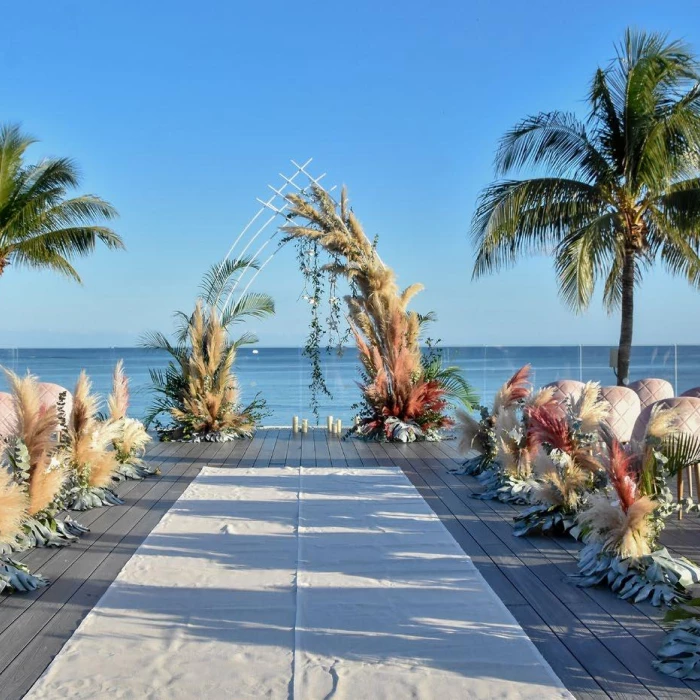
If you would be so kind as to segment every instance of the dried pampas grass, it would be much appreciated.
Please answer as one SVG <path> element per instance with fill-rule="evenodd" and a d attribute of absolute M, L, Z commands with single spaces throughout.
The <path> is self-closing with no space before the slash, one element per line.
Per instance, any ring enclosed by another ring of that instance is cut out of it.
<path fill-rule="evenodd" d="M 544 387 L 535 392 L 531 393 L 525 402 L 525 407 L 526 411 L 544 406 L 549 406 L 553 404 L 557 406 L 559 405 L 555 399 L 556 388 L 552 386 L 548 387 Z"/>
<path fill-rule="evenodd" d="M 461 455 L 466 456 L 472 452 L 484 453 L 484 447 L 483 443 L 479 437 L 482 429 L 481 423 L 474 418 L 467 412 L 463 410 L 456 410 L 456 430 L 458 439 L 457 446 L 457 450 Z"/>
<path fill-rule="evenodd" d="M 121 421 L 119 428 L 119 435 L 115 443 L 117 445 L 118 451 L 124 455 L 129 455 L 132 463 L 138 458 L 143 456 L 147 445 L 151 442 L 151 438 L 148 434 L 141 422 L 135 419 L 126 418 Z"/>
<path fill-rule="evenodd" d="M 524 401 L 529 395 L 531 390 L 530 379 L 530 365 L 526 365 L 521 368 L 510 378 L 502 385 L 496 394 L 493 405 L 493 415 L 497 415 L 501 410 L 513 408 L 520 402 Z"/>
<path fill-rule="evenodd" d="M 118 438 L 121 430 L 119 423 L 104 423 L 98 424 L 90 437 L 89 447 L 84 456 L 89 467 L 88 482 L 89 486 L 97 488 L 108 488 L 112 483 L 112 478 L 119 468 L 116 452 L 110 448 Z"/>
<path fill-rule="evenodd" d="M 120 432 L 120 422 L 101 422 L 97 420 L 98 400 L 91 390 L 91 383 L 84 370 L 80 375 L 75 387 L 73 402 L 68 428 L 68 460 L 78 475 L 88 486 L 103 488 L 110 486 L 112 476 L 118 469 L 116 453 L 110 449 Z"/>
<path fill-rule="evenodd" d="M 531 459 L 531 452 L 536 446 L 529 440 L 522 422 L 516 414 L 514 409 L 499 411 L 495 418 L 494 429 L 496 437 L 496 460 L 502 469 L 508 474 L 522 478 L 527 478 L 532 474 Z"/>
<path fill-rule="evenodd" d="M 27 515 L 29 504 L 27 495 L 20 485 L 13 479 L 11 475 L 0 467 L 0 542 L 9 543 L 21 532 L 23 523 Z"/>
<path fill-rule="evenodd" d="M 540 475 L 540 481 L 531 493 L 534 501 L 552 506 L 559 507 L 573 511 L 577 510 L 581 502 L 582 495 L 587 489 L 589 482 L 589 474 L 577 466 L 568 454 L 562 453 L 558 455 L 560 464 L 556 465 L 551 458 L 542 452 L 538 452 L 534 459 L 535 468 Z"/>
<path fill-rule="evenodd" d="M 660 405 L 654 405 L 651 410 L 645 433 L 645 441 L 652 439 L 661 441 L 669 437 L 677 432 L 678 418 L 678 413 L 677 409 L 670 409 Z"/>
<path fill-rule="evenodd" d="M 625 512 L 618 502 L 612 502 L 604 495 L 598 494 L 591 497 L 589 507 L 579 515 L 578 522 L 587 531 L 589 540 L 600 542 L 605 550 L 624 558 L 645 556 L 652 552 L 651 544 L 654 536 L 653 525 L 649 517 L 658 505 L 646 495 L 634 502 Z"/>
<path fill-rule="evenodd" d="M 13 395 L 17 422 L 15 437 L 25 445 L 29 458 L 28 503 L 28 513 L 33 516 L 50 506 L 59 494 L 66 480 L 66 473 L 62 464 L 53 454 L 57 446 L 55 438 L 58 427 L 58 420 L 55 406 L 42 406 L 38 381 L 32 374 L 22 378 L 7 370 L 6 375 Z"/>
<path fill-rule="evenodd" d="M 599 429 L 600 425 L 606 420 L 610 412 L 610 404 L 601 397 L 600 390 L 600 385 L 595 382 L 586 382 L 580 396 L 572 404 L 572 411 L 573 415 L 580 425 L 581 432 L 586 433 L 596 433 Z"/>
<path fill-rule="evenodd" d="M 605 466 L 610 483 L 615 493 L 615 501 L 611 501 L 607 495 L 597 494 L 591 499 L 589 507 L 579 515 L 579 523 L 588 533 L 588 539 L 602 544 L 605 551 L 611 552 L 623 558 L 644 556 L 651 553 L 655 534 L 655 529 L 650 517 L 658 506 L 654 500 L 645 495 L 641 495 L 637 480 L 638 476 L 631 466 L 632 460 L 617 440 L 613 440 L 609 447 L 609 455 Z"/>
<path fill-rule="evenodd" d="M 216 308 L 212 306 L 206 308 L 199 300 L 188 325 L 188 339 L 191 350 L 186 359 L 180 363 L 185 389 L 182 398 L 182 409 L 174 407 L 169 411 L 177 424 L 188 425 L 195 433 L 206 433 L 229 430 L 247 432 L 255 428 L 250 417 L 238 412 L 239 390 L 232 370 L 236 355 L 236 345 L 229 342 L 227 331 Z"/>
<path fill-rule="evenodd" d="M 121 359 L 116 364 L 113 375 L 112 392 L 108 399 L 108 404 L 109 416 L 112 421 L 117 421 L 126 418 L 129 403 L 129 382 L 127 377 L 124 372 L 123 363 Z"/>

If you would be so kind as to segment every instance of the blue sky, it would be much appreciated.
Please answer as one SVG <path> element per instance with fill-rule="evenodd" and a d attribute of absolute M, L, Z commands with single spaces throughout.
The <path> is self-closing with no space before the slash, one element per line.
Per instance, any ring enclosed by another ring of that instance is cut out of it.
<path fill-rule="evenodd" d="M 499 136 L 522 117 L 542 110 L 569 109 L 584 113 L 583 99 L 594 68 L 607 62 L 628 25 L 686 38 L 700 52 L 700 12 L 696 1 L 534 2 L 315 2 L 86 2 L 11 3 L 3 8 L 4 39 L 0 51 L 4 77 L 0 101 L 0 121 L 21 121 L 25 129 L 41 139 L 30 155 L 71 155 L 84 172 L 84 190 L 108 198 L 122 214 L 114 226 L 127 243 L 128 253 L 101 252 L 78 263 L 82 287 L 47 274 L 11 269 L 0 279 L 0 347 L 131 345 L 147 329 L 170 330 L 172 310 L 190 307 L 201 273 L 225 252 L 279 172 L 289 170 L 288 160 L 314 157 L 313 169 L 328 171 L 328 183 L 347 184 L 355 210 L 369 234 L 379 234 L 381 256 L 397 269 L 401 283 L 423 282 L 427 289 L 413 302 L 419 311 L 436 310 L 440 320 L 431 333 L 449 344 L 616 344 L 619 324 L 595 303 L 587 314 L 575 316 L 559 301 L 550 260 L 529 259 L 493 278 L 470 282 L 473 251 L 467 234 L 477 195 L 492 177 L 492 159 Z M 700 293 L 658 271 L 648 276 L 637 300 L 636 343 L 700 343 Z M 298 299 L 302 281 L 291 249 L 280 253 L 258 278 L 256 288 L 277 298 L 278 316 L 254 326 L 264 345 L 300 345 L 306 332 L 308 307 Z"/>

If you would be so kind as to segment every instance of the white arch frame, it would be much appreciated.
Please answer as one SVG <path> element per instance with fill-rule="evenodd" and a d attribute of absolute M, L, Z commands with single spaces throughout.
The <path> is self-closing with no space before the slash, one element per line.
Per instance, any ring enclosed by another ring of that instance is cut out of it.
<path fill-rule="evenodd" d="M 236 262 L 240 262 L 259 236 L 279 217 L 287 220 L 288 215 L 284 213 L 290 205 L 286 198 L 285 190 L 289 187 L 296 189 L 300 194 L 305 194 L 311 185 L 321 187 L 320 182 L 326 176 L 325 172 L 315 178 L 307 169 L 314 159 L 310 158 L 301 165 L 293 160 L 289 161 L 295 169 L 291 177 L 279 172 L 282 182 L 278 187 L 268 184 L 268 188 L 274 193 L 268 200 L 256 198 L 261 207 L 240 232 L 229 249 L 220 266 L 220 271 L 226 261 L 230 259 L 237 247 L 244 239 L 245 235 L 257 220 L 267 211 L 271 212 L 271 216 L 265 221 L 245 243 L 242 250 L 235 257 Z M 228 306 L 234 293 L 253 263 L 259 260 L 263 252 L 280 231 L 279 226 L 262 244 L 256 251 L 232 287 L 223 306 Z M 237 304 L 244 297 L 257 277 L 284 245 L 279 246 L 266 258 L 251 277 L 238 297 Z M 302 186 L 295 181 L 302 175 L 307 182 Z M 335 185 L 325 191 L 330 193 L 337 189 Z"/>

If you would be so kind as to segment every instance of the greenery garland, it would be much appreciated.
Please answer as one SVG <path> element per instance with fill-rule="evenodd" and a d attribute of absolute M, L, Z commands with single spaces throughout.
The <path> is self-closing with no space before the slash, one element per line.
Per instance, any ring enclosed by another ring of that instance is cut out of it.
<path fill-rule="evenodd" d="M 338 274 L 334 267 L 340 262 L 338 256 L 332 255 L 328 264 L 322 264 L 320 258 L 321 247 L 318 242 L 298 237 L 295 241 L 299 267 L 304 281 L 300 297 L 309 303 L 310 312 L 309 332 L 301 355 L 310 359 L 311 368 L 310 395 L 310 407 L 318 425 L 320 421 L 320 398 L 323 394 L 332 400 L 332 393 L 327 385 L 323 371 L 322 358 L 324 344 L 327 354 L 335 350 L 340 356 L 349 337 L 350 329 L 343 322 L 342 303 L 337 291 L 338 281 Z M 325 329 L 322 320 L 322 308 L 327 304 L 328 311 L 325 320 Z M 281 244 L 285 243 L 290 239 L 284 239 Z"/>

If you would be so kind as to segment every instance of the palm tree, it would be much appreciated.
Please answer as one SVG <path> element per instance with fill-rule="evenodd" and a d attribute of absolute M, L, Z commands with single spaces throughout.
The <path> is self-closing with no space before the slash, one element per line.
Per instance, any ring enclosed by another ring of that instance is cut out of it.
<path fill-rule="evenodd" d="M 99 220 L 111 220 L 118 214 L 109 203 L 93 195 L 82 195 L 66 199 L 67 192 L 80 184 L 76 165 L 69 158 L 45 159 L 34 165 L 27 165 L 24 161 L 25 152 L 36 140 L 22 133 L 18 125 L 0 125 L 0 276 L 9 264 L 38 268 L 49 268 L 80 282 L 80 277 L 70 262 L 72 258 L 89 254 L 93 251 L 98 240 L 110 248 L 124 248 L 122 240 L 113 230 L 93 223 Z"/>
<path fill-rule="evenodd" d="M 163 414 L 175 425 L 162 431 L 164 435 L 189 436 L 219 432 L 247 435 L 264 414 L 265 402 L 257 396 L 247 407 L 239 404 L 239 391 L 233 368 L 237 351 L 242 346 L 257 343 L 257 336 L 247 331 L 233 341 L 229 337 L 231 326 L 251 318 L 264 318 L 275 313 L 274 300 L 267 294 L 245 292 L 235 295 L 236 289 L 246 271 L 259 269 L 257 263 L 247 259 L 225 260 L 211 267 L 204 276 L 194 310 L 190 315 L 180 311 L 175 313 L 178 323 L 173 342 L 161 332 L 147 333 L 142 342 L 143 347 L 166 352 L 171 358 L 165 370 L 150 370 L 155 398 L 145 419 L 147 427 Z"/>
<path fill-rule="evenodd" d="M 471 229 L 478 250 L 473 272 L 474 278 L 513 263 L 522 254 L 543 253 L 553 255 L 561 294 L 566 303 L 578 311 L 588 307 L 597 282 L 604 279 L 603 300 L 609 312 L 621 307 L 621 327 L 616 375 L 620 385 L 628 382 L 633 326 L 634 292 L 644 273 L 658 258 L 669 273 L 684 276 L 693 287 L 700 287 L 700 95 L 697 59 L 684 43 L 668 40 L 666 36 L 628 30 L 609 67 L 596 70 L 588 96 L 589 114 L 585 124 L 569 113 L 549 112 L 526 118 L 503 137 L 495 159 L 498 177 L 523 168 L 540 169 L 542 176 L 522 180 L 502 179 L 482 191 Z"/>

